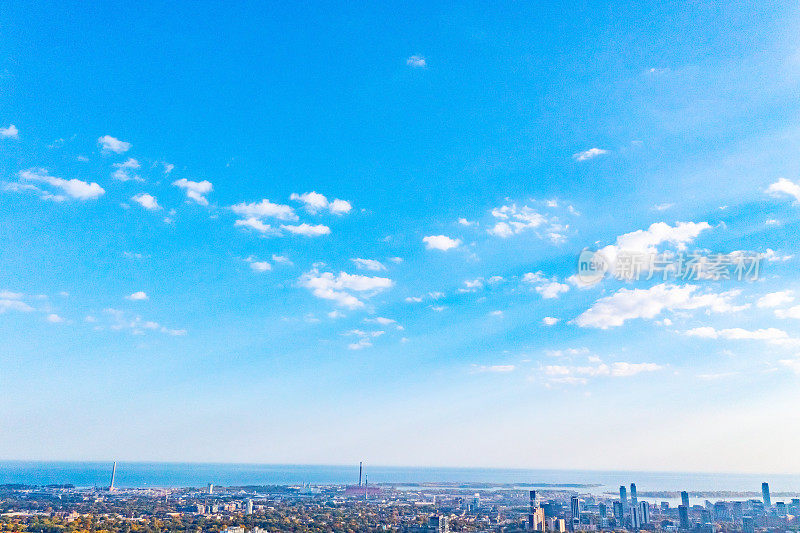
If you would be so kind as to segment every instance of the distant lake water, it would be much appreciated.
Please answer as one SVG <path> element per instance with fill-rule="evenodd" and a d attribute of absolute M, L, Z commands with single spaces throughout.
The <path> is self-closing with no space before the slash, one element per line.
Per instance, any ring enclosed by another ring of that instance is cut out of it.
<path fill-rule="evenodd" d="M 549 470 L 461 468 L 392 467 L 365 465 L 365 471 L 371 483 L 411 483 L 444 482 L 515 484 L 519 483 L 566 484 L 589 484 L 598 486 L 574 489 L 582 493 L 617 492 L 619 486 L 635 482 L 639 491 L 747 491 L 760 492 L 762 481 L 769 481 L 772 492 L 800 492 L 800 475 L 777 474 L 730 474 Z M 122 487 L 203 487 L 210 483 L 222 486 L 316 484 L 350 484 L 358 482 L 358 466 L 239 464 L 118 462 L 115 485 Z M 70 484 L 80 487 L 104 486 L 109 484 L 112 464 L 105 462 L 68 462 L 0 461 L 0 484 L 16 483 L 33 485 Z"/>

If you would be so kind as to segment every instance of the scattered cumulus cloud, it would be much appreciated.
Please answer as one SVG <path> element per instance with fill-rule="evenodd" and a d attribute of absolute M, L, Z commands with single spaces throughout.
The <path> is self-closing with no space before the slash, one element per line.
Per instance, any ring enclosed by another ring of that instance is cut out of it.
<path fill-rule="evenodd" d="M 557 282 L 558 281 L 551 281 L 536 287 L 535 289 L 543 298 L 548 299 L 553 299 L 558 298 L 560 294 L 569 291 L 569 285 Z"/>
<path fill-rule="evenodd" d="M 109 135 L 105 135 L 98 139 L 98 143 L 104 152 L 113 152 L 119 154 L 126 152 L 131 148 L 131 143 L 123 141 Z"/>
<path fill-rule="evenodd" d="M 459 247 L 462 241 L 460 239 L 456 239 L 443 235 L 433 235 L 431 236 L 427 236 L 422 239 L 425 244 L 427 249 L 445 251 Z"/>
<path fill-rule="evenodd" d="M 153 196 L 147 193 L 141 193 L 132 197 L 131 200 L 137 203 L 144 208 L 152 211 L 161 209 L 161 207 L 158 203 L 156 197 Z"/>
<path fill-rule="evenodd" d="M 311 214 L 317 214 L 322 211 L 326 210 L 332 214 L 340 215 L 348 213 L 352 210 L 352 205 L 347 200 L 336 199 L 329 201 L 326 196 L 313 191 L 300 194 L 292 193 L 289 200 L 298 201 L 304 204 L 306 210 Z"/>
<path fill-rule="evenodd" d="M 590 308 L 575 319 L 577 326 L 606 329 L 623 325 L 626 321 L 634 319 L 652 319 L 666 311 L 705 309 L 710 312 L 725 313 L 738 311 L 748 308 L 750 304 L 736 305 L 731 301 L 742 292 L 737 290 L 720 293 L 698 293 L 698 286 L 690 285 L 679 286 L 664 284 L 660 284 L 646 289 L 632 289 L 622 288 L 612 295 L 598 300 Z"/>
<path fill-rule="evenodd" d="M 316 268 L 303 274 L 299 280 L 299 285 L 308 289 L 318 298 L 330 300 L 343 307 L 354 309 L 363 308 L 365 304 L 363 300 L 392 287 L 394 283 L 391 279 L 382 277 L 351 274 L 344 272 L 337 274 L 330 272 L 319 272 Z"/>
<path fill-rule="evenodd" d="M 614 271 L 619 256 L 622 252 L 637 255 L 646 255 L 658 253 L 659 247 L 665 244 L 671 245 L 679 251 L 685 251 L 688 244 L 694 241 L 702 232 L 711 229 L 711 225 L 706 222 L 679 222 L 672 226 L 664 222 L 657 222 L 652 224 L 645 230 L 638 230 L 621 235 L 616 238 L 615 244 L 606 246 L 596 252 L 607 264 L 609 271 Z M 573 276 L 568 280 L 579 286 L 584 286 L 587 284 L 576 276 Z M 647 263 L 641 269 L 647 270 Z"/>
<path fill-rule="evenodd" d="M 114 179 L 125 182 L 132 180 L 141 182 L 145 180 L 130 172 L 140 168 L 140 164 L 135 158 L 130 158 L 125 161 L 120 163 L 116 163 L 113 165 L 116 169 L 112 175 Z"/>
<path fill-rule="evenodd" d="M 15 139 L 18 138 L 18 133 L 19 133 L 17 128 L 14 124 L 10 124 L 10 125 L 4 128 L 0 128 L 0 137 L 7 138 L 11 138 Z"/>
<path fill-rule="evenodd" d="M 553 326 L 558 323 L 560 319 L 553 317 L 551 317 L 547 316 L 542 319 L 542 323 L 546 326 Z"/>
<path fill-rule="evenodd" d="M 311 225 L 306 223 L 302 223 L 298 225 L 280 225 L 281 229 L 289 232 L 295 234 L 311 237 L 321 236 L 330 234 L 331 231 L 329 227 L 321 224 L 317 225 Z"/>
<path fill-rule="evenodd" d="M 792 291 L 786 290 L 788 291 L 779 291 L 766 294 L 757 301 L 757 307 L 762 308 L 772 308 L 781 306 L 793 302 L 795 298 Z"/>
<path fill-rule="evenodd" d="M 569 226 L 560 222 L 558 216 L 546 215 L 534 208 L 527 205 L 508 204 L 492 209 L 491 214 L 495 221 L 494 225 L 487 230 L 488 234 L 505 239 L 527 231 L 534 231 L 539 238 L 547 239 L 554 243 L 559 243 L 565 240 Z M 551 200 L 544 203 L 548 208 L 553 209 L 560 207 L 558 201 Z M 578 213 L 569 205 L 567 211 L 572 214 Z"/>
<path fill-rule="evenodd" d="M 781 254 L 772 249 L 767 248 L 763 256 L 767 261 L 772 262 L 783 262 L 791 260 L 795 256 L 792 254 Z"/>
<path fill-rule="evenodd" d="M 774 197 L 789 196 L 793 198 L 796 202 L 800 202 L 800 185 L 785 178 L 781 178 L 776 182 L 772 183 L 766 190 L 767 194 Z"/>
<path fill-rule="evenodd" d="M 132 301 L 141 301 L 149 299 L 146 293 L 142 291 L 137 291 L 139 292 L 135 292 L 125 298 Z"/>
<path fill-rule="evenodd" d="M 46 169 L 29 169 L 20 172 L 19 175 L 21 179 L 27 182 L 35 182 L 44 183 L 62 190 L 63 194 L 55 195 L 42 190 L 34 186 L 33 189 L 39 192 L 44 199 L 52 199 L 58 201 L 62 201 L 68 197 L 80 200 L 93 200 L 98 198 L 106 192 L 101 186 L 94 182 L 90 183 L 75 179 L 68 180 L 50 176 Z"/>
<path fill-rule="evenodd" d="M 188 180 L 184 178 L 182 178 L 173 182 L 172 185 L 184 189 L 188 198 L 201 205 L 207 206 L 209 203 L 205 196 L 213 190 L 212 182 L 205 180 L 198 182 Z"/>
<path fill-rule="evenodd" d="M 553 299 L 558 298 L 560 294 L 564 293 L 569 291 L 569 285 L 560 282 L 555 278 L 547 279 L 541 271 L 525 273 L 522 278 L 523 283 L 533 285 L 537 293 L 546 299 Z"/>
<path fill-rule="evenodd" d="M 241 203 L 231 206 L 231 209 L 237 214 L 242 216 L 260 219 L 267 218 L 275 218 L 279 220 L 292 221 L 299 220 L 293 209 L 293 208 L 287 205 L 276 204 L 271 202 L 267 199 L 263 199 L 259 202 L 249 203 Z"/>
<path fill-rule="evenodd" d="M 265 261 L 251 261 L 250 264 L 251 269 L 256 272 L 265 272 L 271 270 L 272 268 L 271 264 Z"/>

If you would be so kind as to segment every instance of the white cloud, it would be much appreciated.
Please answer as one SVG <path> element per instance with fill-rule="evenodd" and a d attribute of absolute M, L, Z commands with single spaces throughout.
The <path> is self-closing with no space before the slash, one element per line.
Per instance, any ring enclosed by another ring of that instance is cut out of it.
<path fill-rule="evenodd" d="M 149 299 L 146 293 L 142 291 L 137 291 L 139 292 L 135 292 L 125 298 L 132 301 L 140 301 Z"/>
<path fill-rule="evenodd" d="M 426 59 L 422 56 L 416 55 L 412 55 L 406 59 L 406 64 L 413 68 L 424 68 L 427 66 Z"/>
<path fill-rule="evenodd" d="M 562 242 L 566 237 L 565 233 L 570 227 L 560 223 L 557 217 L 544 215 L 532 207 L 525 205 L 520 207 L 515 204 L 509 204 L 492 209 L 491 214 L 496 221 L 494 225 L 486 231 L 490 234 L 502 238 L 507 238 L 525 231 L 534 230 L 540 230 L 536 235 L 540 238 L 546 238 L 555 243 Z M 558 207 L 558 202 L 550 201 L 545 204 L 552 208 Z"/>
<path fill-rule="evenodd" d="M 372 347 L 373 345 L 371 341 L 367 338 L 362 338 L 358 341 L 353 343 L 348 344 L 348 349 L 353 350 L 360 350 L 366 348 Z"/>
<path fill-rule="evenodd" d="M 330 234 L 330 227 L 323 225 L 312 225 L 305 223 L 297 225 L 280 225 L 281 229 L 285 230 L 291 233 L 312 237 L 320 236 Z"/>
<path fill-rule="evenodd" d="M 788 291 L 780 291 L 766 294 L 757 300 L 757 306 L 760 308 L 772 308 L 784 305 L 790 303 L 795 300 L 793 293 L 787 290 Z"/>
<path fill-rule="evenodd" d="M 547 316 L 549 317 L 545 317 L 542 319 L 542 323 L 547 326 L 552 326 L 558 323 L 560 319 L 553 317 L 551 317 Z"/>
<path fill-rule="evenodd" d="M 20 293 L 16 293 L 8 291 L 0 291 L 0 314 L 6 313 L 7 311 L 30 312 L 34 310 L 34 309 L 20 299 L 24 296 Z"/>
<path fill-rule="evenodd" d="M 587 150 L 573 154 L 573 159 L 580 162 L 588 160 L 608 153 L 608 151 L 603 149 L 597 148 L 592 148 Z"/>
<path fill-rule="evenodd" d="M 234 225 L 238 227 L 248 227 L 263 233 L 279 233 L 276 229 L 272 228 L 269 224 L 264 224 L 260 219 L 253 217 L 249 217 L 251 218 L 236 220 Z"/>
<path fill-rule="evenodd" d="M 644 372 L 655 372 L 663 369 L 664 367 L 655 363 L 643 362 L 644 363 L 615 362 L 608 364 L 601 362 L 599 358 L 591 357 L 588 365 L 547 365 L 542 368 L 546 380 L 552 383 L 575 385 L 586 385 L 590 378 L 604 377 L 621 378 L 631 377 Z"/>
<path fill-rule="evenodd" d="M 616 246 L 617 250 L 637 252 L 650 252 L 655 251 L 655 247 L 664 243 L 668 243 L 683 251 L 687 244 L 691 242 L 703 231 L 712 228 L 707 222 L 678 222 L 674 227 L 664 222 L 658 222 L 650 225 L 647 230 L 639 230 L 618 236 L 616 240 Z"/>
<path fill-rule="evenodd" d="M 600 299 L 590 308 L 575 319 L 575 323 L 581 327 L 590 327 L 604 329 L 623 325 L 625 321 L 638 318 L 651 319 L 666 311 L 704 309 L 718 313 L 739 311 L 748 308 L 749 304 L 736 306 L 730 301 L 741 292 L 737 290 L 720 293 L 696 294 L 698 287 L 691 285 L 679 286 L 660 284 L 646 289 L 621 289 L 612 295 Z"/>
<path fill-rule="evenodd" d="M 773 197 L 777 197 L 783 195 L 787 195 L 793 197 L 796 202 L 800 202 L 800 185 L 785 178 L 780 178 L 777 182 L 773 183 L 767 188 L 765 192 Z"/>
<path fill-rule="evenodd" d="M 89 183 L 76 179 L 67 180 L 50 176 L 45 169 L 30 169 L 19 172 L 19 175 L 23 180 L 41 182 L 61 189 L 70 197 L 81 200 L 86 200 L 95 199 L 101 196 L 105 193 L 104 189 L 96 183 Z M 54 199 L 59 200 L 64 197 L 55 197 L 44 192 L 46 199 Z M 36 188 L 37 192 L 40 189 Z"/>
<path fill-rule="evenodd" d="M 490 234 L 504 238 L 511 236 L 527 229 L 538 228 L 547 222 L 547 218 L 543 215 L 528 206 L 518 207 L 514 204 L 493 208 L 492 213 L 493 218 L 500 220 L 493 227 L 486 231 Z"/>
<path fill-rule="evenodd" d="M 271 270 L 272 268 L 271 264 L 265 261 L 250 261 L 250 267 L 253 271 L 258 272 L 265 272 Z"/>
<path fill-rule="evenodd" d="M 523 275 L 522 281 L 526 283 L 532 283 L 530 284 L 540 283 L 546 281 L 546 279 L 541 271 L 535 272 L 530 272 Z"/>
<path fill-rule="evenodd" d="M 458 292 L 464 293 L 467 292 L 476 292 L 482 289 L 484 285 L 482 278 L 478 278 L 473 280 L 464 280 L 464 287 L 458 289 Z"/>
<path fill-rule="evenodd" d="M 299 219 L 292 208 L 288 205 L 274 204 L 267 199 L 263 199 L 257 203 L 239 203 L 230 207 L 236 213 L 240 215 L 252 218 L 264 218 L 269 217 L 276 218 L 280 220 L 289 220 L 293 221 Z"/>
<path fill-rule="evenodd" d="M 615 377 L 629 377 L 644 372 L 652 372 L 660 370 L 664 367 L 654 363 L 640 363 L 614 362 L 611 367 L 611 375 Z"/>
<path fill-rule="evenodd" d="M 331 300 L 344 307 L 355 309 L 364 307 L 364 302 L 352 293 L 358 293 L 360 297 L 367 298 L 391 287 L 395 284 L 391 279 L 374 276 L 352 275 L 342 271 L 337 275 L 330 272 L 320 272 L 316 268 L 302 275 L 299 281 L 300 285 L 310 290 L 315 297 Z"/>
<path fill-rule="evenodd" d="M 349 335 L 361 337 L 357 342 L 348 345 L 348 349 L 354 350 L 358 350 L 371 347 L 373 345 L 370 339 L 373 339 L 381 336 L 386 333 L 383 331 L 366 331 L 355 329 L 345 333 L 344 335 Z"/>
<path fill-rule="evenodd" d="M 547 299 L 551 299 L 558 298 L 559 294 L 565 292 L 569 291 L 569 286 L 565 284 L 556 281 L 552 281 L 536 287 L 536 291 L 541 294 L 543 298 Z"/>
<path fill-rule="evenodd" d="M 433 235 L 431 236 L 427 236 L 422 239 L 425 244 L 427 249 L 433 249 L 445 251 L 458 247 L 461 243 L 461 239 L 454 239 L 444 235 Z"/>
<path fill-rule="evenodd" d="M 787 332 L 776 328 L 766 328 L 754 330 L 748 330 L 741 328 L 716 329 L 709 326 L 690 329 L 684 333 L 689 336 L 712 339 L 745 340 L 758 340 L 765 341 L 772 344 L 793 346 L 800 343 L 800 339 L 791 338 Z"/>
<path fill-rule="evenodd" d="M 349 201 L 338 199 L 334 199 L 329 206 L 329 211 L 333 214 L 345 214 L 351 211 L 352 207 Z"/>
<path fill-rule="evenodd" d="M 292 263 L 288 256 L 273 254 L 272 256 L 272 260 L 277 263 L 286 264 L 292 264 Z"/>
<path fill-rule="evenodd" d="M 20 299 L 24 296 L 23 294 L 5 290 L 0 290 L 0 298 L 7 299 Z"/>
<path fill-rule="evenodd" d="M 369 318 L 365 318 L 364 321 L 366 323 L 370 323 L 377 324 L 383 326 L 393 326 L 396 330 L 401 331 L 405 329 L 402 325 L 398 324 L 396 320 L 385 317 L 379 317 Z"/>
<path fill-rule="evenodd" d="M 522 282 L 537 286 L 534 289 L 546 299 L 551 299 L 558 298 L 559 295 L 568 291 L 570 287 L 566 284 L 558 282 L 556 278 L 546 279 L 541 271 L 530 272 L 523 275 Z"/>
<path fill-rule="evenodd" d="M 328 199 L 323 195 L 312 191 L 303 194 L 291 193 L 290 200 L 299 201 L 305 204 L 306 210 L 313 214 L 315 214 L 321 210 L 326 209 L 328 205 Z"/>
<path fill-rule="evenodd" d="M 606 246 L 595 253 L 604 260 L 608 267 L 608 272 L 615 272 L 618 256 L 622 252 L 636 256 L 642 256 L 658 253 L 658 247 L 665 243 L 674 246 L 677 250 L 682 251 L 702 232 L 712 228 L 707 222 L 679 222 L 672 226 L 664 222 L 652 223 L 646 230 L 639 230 L 617 236 L 615 244 Z M 586 287 L 587 283 L 576 276 L 571 276 L 569 281 L 580 287 Z M 649 265 L 643 260 L 642 270 L 646 271 Z M 601 279 L 597 279 L 594 283 L 598 283 Z"/>
<path fill-rule="evenodd" d="M 778 360 L 779 364 L 788 368 L 800 376 L 800 359 L 785 359 L 783 360 Z"/>
<path fill-rule="evenodd" d="M 139 193 L 130 199 L 137 203 L 146 209 L 151 210 L 158 210 L 162 208 L 158 203 L 155 197 L 147 193 Z"/>
<path fill-rule="evenodd" d="M 109 135 L 105 135 L 98 139 L 98 144 L 100 144 L 103 151 L 108 152 L 113 152 L 119 154 L 123 153 L 127 151 L 131 148 L 131 144 L 127 142 L 122 141 Z"/>
<path fill-rule="evenodd" d="M 465 226 L 472 226 L 478 224 L 475 222 L 470 221 L 465 218 L 459 218 L 458 220 L 458 224 Z"/>
<path fill-rule="evenodd" d="M 0 137 L 7 138 L 14 138 L 14 139 L 18 138 L 18 129 L 14 124 L 10 124 L 9 126 L 4 128 L 0 128 Z"/>
<path fill-rule="evenodd" d="M 62 323 L 65 321 L 62 317 L 57 314 L 53 313 L 49 314 L 48 314 L 46 318 L 48 322 L 53 323 Z"/>
<path fill-rule="evenodd" d="M 113 165 L 116 169 L 112 176 L 119 181 L 128 181 L 132 180 L 137 181 L 144 181 L 143 179 L 135 175 L 131 175 L 129 171 L 138 169 L 141 165 L 135 158 L 130 158 L 121 163 L 116 163 Z"/>
<path fill-rule="evenodd" d="M 794 306 L 785 310 L 777 309 L 773 312 L 777 318 L 785 319 L 787 318 L 800 319 L 800 306 Z"/>
<path fill-rule="evenodd" d="M 589 348 L 584 347 L 579 348 L 573 348 L 554 350 L 545 350 L 545 354 L 550 357 L 581 356 L 590 354 Z"/>
<path fill-rule="evenodd" d="M 327 209 L 330 213 L 339 215 L 348 213 L 353 208 L 349 201 L 337 199 L 329 202 L 326 196 L 314 191 L 301 194 L 293 193 L 289 196 L 291 200 L 301 202 L 305 204 L 305 208 L 310 214 L 315 214 Z"/>
<path fill-rule="evenodd" d="M 113 331 L 120 331 L 127 330 L 136 335 L 142 335 L 149 331 L 156 331 L 173 336 L 183 336 L 188 332 L 184 329 L 173 329 L 165 327 L 154 321 L 145 320 L 138 316 L 131 316 L 120 310 L 108 308 L 103 311 L 105 316 L 109 317 L 109 321 L 108 328 Z M 97 322 L 96 317 L 87 317 L 87 322 Z M 97 325 L 94 329 L 103 329 L 104 326 Z"/>
<path fill-rule="evenodd" d="M 763 255 L 766 260 L 770 262 L 784 262 L 792 259 L 795 256 L 792 254 L 781 255 L 773 249 L 767 248 L 765 253 Z"/>
<path fill-rule="evenodd" d="M 512 372 L 516 370 L 516 365 L 507 364 L 505 365 L 473 365 L 473 372 L 478 373 L 508 373 Z"/>
<path fill-rule="evenodd" d="M 353 258 L 351 260 L 358 268 L 363 270 L 380 271 L 386 270 L 386 268 L 380 261 L 372 259 Z"/>
<path fill-rule="evenodd" d="M 205 195 L 211 192 L 213 188 L 212 183 L 206 180 L 195 182 L 182 178 L 173 182 L 172 185 L 184 189 L 188 198 L 201 205 L 207 206 L 209 202 L 205 197 Z"/>

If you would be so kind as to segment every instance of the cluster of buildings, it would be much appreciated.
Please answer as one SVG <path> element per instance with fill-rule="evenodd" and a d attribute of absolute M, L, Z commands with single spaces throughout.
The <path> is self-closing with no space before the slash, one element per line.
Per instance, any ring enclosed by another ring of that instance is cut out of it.
<path fill-rule="evenodd" d="M 800 515 L 800 498 L 792 498 L 790 502 L 772 502 L 768 483 L 762 483 L 762 499 L 757 499 L 710 502 L 706 499 L 703 505 L 690 505 L 688 491 L 681 492 L 681 503 L 673 508 L 669 502 L 662 502 L 657 506 L 638 498 L 636 485 L 632 483 L 629 492 L 626 486 L 619 486 L 619 499 L 571 495 L 567 511 L 564 501 L 552 500 L 540 503 L 535 490 L 529 491 L 529 508 L 525 530 L 547 532 L 619 530 L 636 531 L 644 530 L 661 531 L 682 531 L 698 533 L 713 533 L 720 530 L 742 531 L 746 533 L 753 533 L 757 530 L 781 529 L 793 525 L 797 528 L 797 519 Z"/>

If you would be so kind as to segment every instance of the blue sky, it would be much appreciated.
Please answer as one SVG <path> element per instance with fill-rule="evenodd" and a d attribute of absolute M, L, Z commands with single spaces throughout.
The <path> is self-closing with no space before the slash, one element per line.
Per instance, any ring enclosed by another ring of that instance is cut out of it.
<path fill-rule="evenodd" d="M 11 459 L 112 459 L 375 464 L 799 472 L 797 394 L 800 371 L 800 289 L 796 275 L 800 254 L 800 132 L 798 12 L 791 2 L 694 6 L 652 3 L 466 5 L 456 8 L 431 2 L 360 7 L 199 4 L 191 11 L 175 6 L 37 4 L 8 6 L 0 20 L 0 457 Z M 760 280 L 604 280 L 587 288 L 575 282 L 577 257 L 584 250 L 764 254 Z"/>

